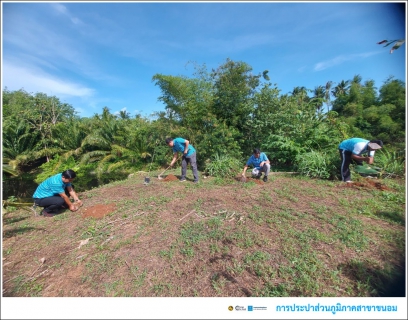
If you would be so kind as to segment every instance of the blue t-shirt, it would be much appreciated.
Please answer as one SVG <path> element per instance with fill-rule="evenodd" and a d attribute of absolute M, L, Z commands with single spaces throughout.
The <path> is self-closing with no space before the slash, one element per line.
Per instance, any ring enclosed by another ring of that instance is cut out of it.
<path fill-rule="evenodd" d="M 367 144 L 368 146 L 369 140 L 364 139 L 360 138 L 352 138 L 342 141 L 339 145 L 339 149 L 349 151 L 356 155 L 359 155 L 368 151 Z"/>
<path fill-rule="evenodd" d="M 174 144 L 172 148 L 173 152 L 179 152 L 184 153 L 185 147 L 185 139 L 179 137 L 174 139 L 173 140 Z M 188 146 L 188 151 L 186 156 L 190 156 L 195 152 L 196 152 L 195 148 L 190 144 Z"/>
<path fill-rule="evenodd" d="M 249 158 L 246 164 L 246 165 L 250 166 L 253 165 L 254 167 L 255 168 L 260 169 L 260 163 L 264 161 L 268 161 L 268 159 L 265 153 L 261 152 L 259 158 L 257 158 L 253 155 Z"/>
<path fill-rule="evenodd" d="M 37 198 L 41 199 L 58 195 L 65 192 L 65 188 L 72 185 L 70 184 L 72 183 L 64 183 L 62 180 L 62 173 L 59 173 L 47 179 L 40 184 L 33 195 L 33 198 Z"/>

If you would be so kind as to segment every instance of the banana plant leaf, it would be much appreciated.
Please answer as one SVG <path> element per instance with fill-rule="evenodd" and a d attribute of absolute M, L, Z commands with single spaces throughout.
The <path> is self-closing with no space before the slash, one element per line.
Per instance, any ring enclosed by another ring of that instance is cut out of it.
<path fill-rule="evenodd" d="M 380 171 L 377 170 L 372 167 L 362 165 L 364 166 L 355 166 L 354 169 L 357 173 L 373 175 L 377 175 L 380 174 Z"/>

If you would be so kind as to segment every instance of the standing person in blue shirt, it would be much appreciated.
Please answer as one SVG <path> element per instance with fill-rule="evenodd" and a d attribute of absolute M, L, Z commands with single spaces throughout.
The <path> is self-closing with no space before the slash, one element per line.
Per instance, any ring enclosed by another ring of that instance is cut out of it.
<path fill-rule="evenodd" d="M 242 176 L 245 177 L 245 174 L 248 167 L 252 165 L 254 168 L 252 175 L 258 178 L 262 177 L 262 172 L 266 173 L 265 174 L 263 180 L 265 182 L 267 182 L 269 173 L 270 171 L 270 162 L 265 153 L 261 152 L 260 149 L 256 148 L 253 151 L 253 155 L 249 158 L 243 170 Z"/>
<path fill-rule="evenodd" d="M 71 183 L 77 175 L 73 170 L 70 169 L 55 175 L 42 182 L 37 188 L 33 195 L 34 203 L 38 206 L 43 207 L 42 214 L 47 217 L 51 217 L 57 214 L 59 210 L 68 208 L 72 211 L 76 211 L 83 204 L 74 190 Z M 75 200 L 75 204 L 71 202 L 68 194 Z"/>
<path fill-rule="evenodd" d="M 170 166 L 172 167 L 177 160 L 178 156 L 178 152 L 182 152 L 183 156 L 182 157 L 182 162 L 181 175 L 180 182 L 186 182 L 186 174 L 188 162 L 191 165 L 193 173 L 194 179 L 194 183 L 197 183 L 199 180 L 197 167 L 196 156 L 196 152 L 195 148 L 191 145 L 189 141 L 180 137 L 174 138 L 176 139 L 168 138 L 166 140 L 166 144 L 172 148 L 174 154 Z"/>
<path fill-rule="evenodd" d="M 374 156 L 375 150 L 381 149 L 384 143 L 380 140 L 371 140 L 371 141 L 360 138 L 352 138 L 343 141 L 340 143 L 338 148 L 340 153 L 341 161 L 341 171 L 342 181 L 345 182 L 352 183 L 351 178 L 351 173 L 349 167 L 350 163 L 353 161 L 358 165 L 363 165 L 363 160 L 369 164 L 373 164 L 374 160 Z M 363 154 L 367 154 L 367 156 L 362 156 Z"/>

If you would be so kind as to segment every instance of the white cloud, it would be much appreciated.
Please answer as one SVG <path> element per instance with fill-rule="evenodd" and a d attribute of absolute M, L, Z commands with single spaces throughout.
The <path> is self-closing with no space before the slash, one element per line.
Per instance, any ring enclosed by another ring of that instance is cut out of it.
<path fill-rule="evenodd" d="M 95 94 L 95 90 L 81 85 L 81 84 L 70 82 L 50 75 L 36 68 L 31 69 L 15 65 L 6 61 L 3 64 L 3 86 L 8 88 L 10 90 L 18 90 L 22 88 L 28 92 L 41 92 L 50 95 L 55 95 L 63 97 L 89 97 Z"/>
<path fill-rule="evenodd" d="M 344 63 L 344 62 L 358 59 L 362 58 L 366 58 L 373 55 L 380 53 L 379 51 L 375 52 L 371 52 L 358 54 L 342 55 L 336 57 L 330 60 L 324 61 L 317 63 L 314 67 L 314 71 L 321 71 L 328 68 Z"/>
<path fill-rule="evenodd" d="M 72 23 L 77 24 L 83 24 L 83 22 L 79 19 L 71 15 L 67 8 L 63 5 L 59 3 L 52 3 L 51 5 L 57 12 L 62 14 L 66 16 L 70 19 Z"/>
<path fill-rule="evenodd" d="M 297 69 L 299 70 L 296 70 L 300 73 L 304 72 L 305 70 L 306 72 L 307 67 L 305 66 L 303 66 Z"/>
<path fill-rule="evenodd" d="M 51 6 L 58 12 L 63 14 L 67 14 L 67 10 L 65 6 L 59 3 L 52 3 Z"/>

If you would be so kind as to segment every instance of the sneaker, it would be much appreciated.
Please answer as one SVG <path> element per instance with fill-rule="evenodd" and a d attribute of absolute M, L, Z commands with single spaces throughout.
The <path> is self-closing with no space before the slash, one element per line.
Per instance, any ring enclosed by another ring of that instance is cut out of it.
<path fill-rule="evenodd" d="M 193 183 L 198 183 L 200 181 L 198 180 L 194 180 Z"/>
<path fill-rule="evenodd" d="M 349 180 L 344 182 L 348 183 L 353 183 L 353 181 Z"/>
<path fill-rule="evenodd" d="M 187 179 L 183 178 L 178 181 L 182 182 L 185 182 L 186 180 Z"/>
<path fill-rule="evenodd" d="M 264 176 L 263 181 L 266 182 L 267 182 L 268 178 L 267 176 Z"/>

